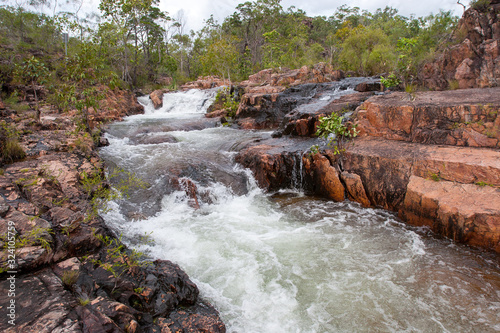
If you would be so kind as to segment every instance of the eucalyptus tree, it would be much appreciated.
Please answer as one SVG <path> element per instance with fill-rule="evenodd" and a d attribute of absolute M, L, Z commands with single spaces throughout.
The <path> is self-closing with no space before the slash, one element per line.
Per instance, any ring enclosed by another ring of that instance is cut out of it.
<path fill-rule="evenodd" d="M 102 0 L 99 7 L 104 17 L 110 19 L 121 38 L 123 54 L 123 70 L 122 79 L 129 82 L 135 87 L 138 83 L 139 70 L 141 63 L 145 66 L 147 70 L 154 71 L 154 66 L 151 62 L 153 49 L 156 52 L 157 60 L 161 59 L 162 46 L 163 42 L 163 28 L 160 23 L 170 19 L 167 14 L 158 9 L 159 0 Z"/>

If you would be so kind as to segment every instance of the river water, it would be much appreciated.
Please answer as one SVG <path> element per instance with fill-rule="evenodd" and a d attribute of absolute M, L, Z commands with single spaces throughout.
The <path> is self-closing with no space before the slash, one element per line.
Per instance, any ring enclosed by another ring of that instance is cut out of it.
<path fill-rule="evenodd" d="M 109 203 L 112 210 L 103 215 L 108 225 L 124 238 L 125 242 L 154 258 L 171 260 L 179 264 L 199 287 L 202 297 L 211 302 L 220 312 L 229 332 L 500 332 L 500 269 L 496 258 L 434 236 L 425 230 L 406 226 L 391 213 L 376 209 L 365 209 L 352 202 L 336 203 L 304 195 L 298 189 L 267 194 L 257 187 L 251 173 L 233 162 L 239 144 L 252 140 L 270 137 L 270 132 L 238 130 L 226 127 L 215 127 L 215 121 L 205 119 L 203 115 L 215 91 L 194 91 L 166 94 L 163 108 L 154 111 L 147 99 L 141 99 L 146 106 L 146 114 L 128 117 L 122 122 L 113 124 L 106 135 L 111 144 L 100 151 L 109 166 L 117 166 L 133 173 L 150 184 L 149 189 L 132 191 L 129 198 Z M 199 210 L 183 188 L 174 185 L 187 178 L 195 183 L 198 190 Z M 146 233 L 152 241 L 145 243 L 137 240 Z"/>

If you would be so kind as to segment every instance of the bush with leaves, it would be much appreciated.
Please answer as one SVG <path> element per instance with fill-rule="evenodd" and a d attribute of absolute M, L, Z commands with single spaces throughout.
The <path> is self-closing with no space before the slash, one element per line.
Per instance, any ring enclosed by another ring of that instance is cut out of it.
<path fill-rule="evenodd" d="M 317 136 L 326 140 L 327 142 L 327 146 L 331 148 L 333 144 L 334 154 L 337 155 L 342 153 L 345 151 L 346 145 L 350 140 L 358 135 L 358 131 L 356 129 L 356 125 L 350 125 L 344 122 L 344 117 L 334 113 L 329 116 L 322 117 L 319 119 L 319 123 L 316 134 Z M 317 146 L 313 146 L 312 151 L 319 151 Z"/>
<path fill-rule="evenodd" d="M 16 66 L 15 76 L 20 82 L 29 85 L 33 91 L 35 102 L 36 118 L 39 123 L 40 121 L 41 114 L 38 103 L 37 84 L 44 84 L 49 74 L 49 72 L 45 64 L 33 56 L 23 63 L 24 64 Z"/>

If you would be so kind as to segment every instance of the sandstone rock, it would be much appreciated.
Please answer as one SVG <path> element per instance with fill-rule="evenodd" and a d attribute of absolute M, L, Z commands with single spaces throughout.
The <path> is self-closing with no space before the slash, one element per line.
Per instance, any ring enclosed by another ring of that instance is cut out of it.
<path fill-rule="evenodd" d="M 457 242 L 490 249 L 500 253 L 500 190 L 492 187 L 453 183 L 452 182 L 427 180 L 420 177 L 412 176 L 408 185 L 408 190 L 405 197 L 404 203 L 400 210 L 400 216 L 408 223 L 419 226 L 428 226 L 436 233 L 450 238 Z"/>
<path fill-rule="evenodd" d="M 460 90 L 438 92 L 424 92 L 416 93 L 411 101 L 407 93 L 394 93 L 372 97 L 357 109 L 357 116 L 358 128 L 361 136 L 377 136 L 389 139 L 432 144 L 440 144 L 477 147 L 500 147 L 500 129 L 499 125 L 500 95 L 500 88 Z"/>
<path fill-rule="evenodd" d="M 355 87 L 355 91 L 362 92 L 381 91 L 382 89 L 381 83 L 379 82 L 363 82 L 359 84 Z"/>
<path fill-rule="evenodd" d="M 365 93 L 357 93 L 345 95 L 330 102 L 325 103 L 317 107 L 297 108 L 287 114 L 278 128 L 274 134 L 273 132 L 273 137 L 280 137 L 284 135 L 308 137 L 315 136 L 320 117 L 328 116 L 332 114 L 332 113 L 343 114 L 350 111 L 353 111 L 367 99 L 373 95 L 372 91 Z"/>
<path fill-rule="evenodd" d="M 168 319 L 161 318 L 158 322 L 162 332 L 178 332 L 182 330 L 185 330 L 189 332 L 197 332 L 204 331 L 216 333 L 226 333 L 226 328 L 222 321 L 210 311 L 208 311 L 201 306 L 198 306 L 195 313 L 193 310 L 178 310 L 173 312 Z"/>
<path fill-rule="evenodd" d="M 455 39 L 463 34 L 463 39 L 457 42 L 461 43 L 445 49 L 435 62 L 426 64 L 418 76 L 429 89 L 445 90 L 454 82 L 457 82 L 460 89 L 480 87 L 497 87 L 500 76 L 500 62 L 498 40 L 499 40 L 500 6 L 491 4 L 484 12 L 471 8 L 466 11 L 461 19 L 455 32 Z"/>
<path fill-rule="evenodd" d="M 313 161 L 310 172 L 312 172 L 314 176 L 314 183 L 317 187 L 314 192 L 317 193 L 336 202 L 340 202 L 345 200 L 345 189 L 340 180 L 338 171 L 330 162 L 328 158 L 318 153 L 313 156 Z"/>
<path fill-rule="evenodd" d="M 259 186 L 271 192 L 276 191 L 281 189 L 298 187 L 302 189 L 304 179 L 300 169 L 300 165 L 306 159 L 303 154 L 313 143 L 298 144 L 291 141 L 286 142 L 270 140 L 260 145 L 250 146 L 240 151 L 236 157 L 236 162 L 241 164 L 245 167 L 251 169 Z M 306 186 L 310 188 L 312 184 Z"/>
<path fill-rule="evenodd" d="M 364 207 L 370 207 L 371 205 L 370 201 L 367 196 L 361 179 L 359 175 L 350 173 L 345 171 L 341 173 L 341 178 L 345 185 L 346 190 L 349 200 L 351 200 L 360 203 Z"/>
<path fill-rule="evenodd" d="M 144 113 L 144 107 L 138 103 L 136 96 L 129 91 L 114 89 L 116 90 L 112 90 L 103 87 L 101 88 L 106 95 L 105 99 L 100 102 L 101 106 L 98 111 L 94 111 L 90 114 L 92 125 L 99 123 L 99 122 L 104 123 L 111 121 L 121 120 L 123 117 L 138 114 Z"/>
<path fill-rule="evenodd" d="M 424 178 L 438 178 L 449 181 L 472 184 L 479 183 L 486 183 L 496 186 L 500 186 L 500 152 L 489 149 L 481 149 L 465 147 L 433 146 L 411 143 L 390 141 L 377 138 L 361 138 L 355 140 L 355 144 L 348 147 L 342 160 L 343 170 L 360 176 L 367 195 L 373 205 L 382 207 L 390 210 L 397 211 L 403 202 L 410 176 L 414 175 Z"/>
<path fill-rule="evenodd" d="M 5 199 L 1 196 L 0 197 L 0 217 L 5 217 L 5 216 L 8 212 L 10 208 L 10 206 L 6 203 Z"/>
<path fill-rule="evenodd" d="M 232 84 L 229 80 L 225 79 L 223 80 L 216 76 L 207 76 L 205 77 L 200 77 L 195 81 L 189 82 L 181 86 L 180 89 L 184 91 L 186 90 L 193 89 L 209 89 L 222 86 L 229 86 Z"/>
<path fill-rule="evenodd" d="M 152 102 L 155 109 L 158 109 L 162 107 L 163 105 L 163 95 L 168 92 L 168 89 L 164 89 L 160 90 L 156 90 L 152 92 L 149 96 Z"/>

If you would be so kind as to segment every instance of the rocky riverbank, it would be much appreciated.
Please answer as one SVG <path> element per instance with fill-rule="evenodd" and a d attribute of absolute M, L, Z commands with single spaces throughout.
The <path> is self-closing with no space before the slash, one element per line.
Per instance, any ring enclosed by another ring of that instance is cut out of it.
<path fill-rule="evenodd" d="M 59 113 L 48 105 L 42 109 L 41 124 L 34 121 L 31 112 L 17 112 L 0 103 L 2 127 L 11 136 L 17 136 L 27 157 L 13 163 L 3 156 L 0 180 L 0 287 L 4 292 L 0 296 L 0 331 L 5 332 L 159 332 L 198 331 L 225 332 L 225 327 L 214 308 L 199 298 L 197 287 L 178 266 L 168 261 L 144 261 L 140 253 L 126 249 L 118 237 L 110 232 L 95 211 L 95 203 L 108 187 L 104 175 L 104 166 L 96 152 L 99 145 L 106 144 L 105 140 L 99 139 L 97 124 L 120 119 L 124 116 L 144 112 L 133 95 L 123 91 L 107 91 L 100 113 L 91 113 L 91 124 L 96 126 L 93 139 L 88 133 L 79 130 L 74 112 Z"/>

